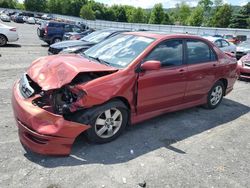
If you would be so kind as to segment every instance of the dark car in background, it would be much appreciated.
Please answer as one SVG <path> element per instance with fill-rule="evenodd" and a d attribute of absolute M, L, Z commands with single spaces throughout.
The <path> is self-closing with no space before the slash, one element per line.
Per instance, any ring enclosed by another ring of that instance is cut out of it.
<path fill-rule="evenodd" d="M 64 34 L 63 39 L 64 40 L 78 40 L 84 37 L 85 36 L 86 36 L 91 33 L 95 31 L 94 29 L 89 29 L 80 33 L 74 32 L 69 32 Z"/>
<path fill-rule="evenodd" d="M 61 22 L 47 21 L 45 21 L 41 23 L 37 30 L 37 35 L 38 35 L 40 39 L 49 44 L 57 43 L 58 42 L 62 41 L 63 37 L 63 35 L 67 32 L 79 32 L 79 33 L 83 31 L 79 26 L 72 24 Z"/>
<path fill-rule="evenodd" d="M 79 40 L 62 41 L 62 42 L 54 44 L 49 47 L 48 54 L 51 55 L 61 53 L 59 52 L 66 53 L 78 53 L 82 52 L 96 44 L 101 42 L 105 40 L 106 39 L 124 32 L 128 32 L 130 30 L 114 29 L 104 29 L 102 30 L 96 31 L 84 37 Z"/>
<path fill-rule="evenodd" d="M 18 15 L 16 16 L 15 16 L 13 21 L 17 23 L 24 23 L 25 22 L 22 15 Z"/>

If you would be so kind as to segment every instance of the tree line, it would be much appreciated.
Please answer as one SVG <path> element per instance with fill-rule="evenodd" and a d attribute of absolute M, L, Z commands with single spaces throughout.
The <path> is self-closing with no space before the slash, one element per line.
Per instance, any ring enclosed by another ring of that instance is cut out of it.
<path fill-rule="evenodd" d="M 102 3 L 96 2 L 92 0 L 26 0 L 22 3 L 20 3 L 16 0 L 0 0 L 0 7 L 5 8 L 16 8 L 31 11 L 52 13 L 73 16 L 79 16 L 85 19 L 93 20 L 98 19 L 103 20 L 134 23 L 164 24 L 173 25 L 205 26 L 211 27 L 234 28 L 250 28 L 250 2 L 236 10 L 231 5 L 223 3 L 223 0 L 199 0 L 197 7 L 190 7 L 187 3 L 183 2 L 179 4 L 176 4 L 176 7 L 171 9 L 164 9 L 161 3 L 155 4 L 152 9 L 144 9 L 126 5 L 116 5 L 108 6 Z"/>

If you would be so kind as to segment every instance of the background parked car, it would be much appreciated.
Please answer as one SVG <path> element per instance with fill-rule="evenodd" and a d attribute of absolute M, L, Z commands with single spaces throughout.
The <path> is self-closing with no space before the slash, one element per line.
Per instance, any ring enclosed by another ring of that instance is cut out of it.
<path fill-rule="evenodd" d="M 241 78 L 250 79 L 250 53 L 248 53 L 248 54 L 242 57 L 238 62 L 238 67 L 240 75 L 238 76 Z"/>
<path fill-rule="evenodd" d="M 33 17 L 29 17 L 26 21 L 26 23 L 31 24 L 35 24 L 36 22 L 35 18 Z"/>
<path fill-rule="evenodd" d="M 9 16 L 5 14 L 1 14 L 0 19 L 4 22 L 10 22 L 11 21 L 10 16 Z"/>
<path fill-rule="evenodd" d="M 85 36 L 86 36 L 91 33 L 95 31 L 94 29 L 89 29 L 80 33 L 74 32 L 69 32 L 64 34 L 63 39 L 64 40 L 78 40 L 84 37 Z"/>
<path fill-rule="evenodd" d="M 227 41 L 237 45 L 240 41 L 240 40 L 236 38 L 238 37 L 231 35 L 224 35 L 223 38 L 227 40 Z"/>
<path fill-rule="evenodd" d="M 214 37 L 203 37 L 206 39 L 214 43 L 217 47 L 221 49 L 222 51 L 231 53 L 236 54 L 236 45 L 233 44 L 222 38 Z"/>
<path fill-rule="evenodd" d="M 54 22 L 50 21 L 48 22 L 42 22 L 40 26 L 38 27 L 37 32 L 39 38 L 49 44 L 57 43 L 58 42 L 62 41 L 64 33 L 69 32 L 82 32 L 81 28 L 76 25 L 60 22 Z"/>
<path fill-rule="evenodd" d="M 18 15 L 14 17 L 14 22 L 19 23 L 24 23 L 25 22 L 22 15 Z"/>
<path fill-rule="evenodd" d="M 7 42 L 14 42 L 18 40 L 18 34 L 16 28 L 5 25 L 0 23 L 0 46 L 3 46 L 7 44 Z"/>
<path fill-rule="evenodd" d="M 54 18 L 52 14 L 45 14 L 41 16 L 41 19 L 46 20 L 52 20 Z"/>
<path fill-rule="evenodd" d="M 236 49 L 236 58 L 239 59 L 244 56 L 248 53 L 250 53 L 250 40 L 246 40 L 248 41 L 245 41 L 239 44 Z"/>
<path fill-rule="evenodd" d="M 62 42 L 55 44 L 51 45 L 49 49 L 48 48 L 48 53 L 49 55 L 53 54 L 57 54 L 61 52 L 64 53 L 78 53 L 82 52 L 96 44 L 101 42 L 105 40 L 106 39 L 124 32 L 128 32 L 130 30 L 114 29 L 105 29 L 97 31 L 96 31 L 84 37 L 79 40 L 62 41 Z"/>

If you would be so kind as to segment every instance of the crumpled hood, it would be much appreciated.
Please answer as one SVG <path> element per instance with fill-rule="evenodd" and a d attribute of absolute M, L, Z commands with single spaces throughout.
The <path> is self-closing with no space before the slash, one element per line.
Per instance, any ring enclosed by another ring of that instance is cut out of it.
<path fill-rule="evenodd" d="M 51 49 L 52 48 L 60 49 L 65 48 L 79 46 L 89 46 L 94 44 L 89 42 L 78 40 L 67 40 L 69 41 L 64 41 L 60 42 L 50 45 Z"/>
<path fill-rule="evenodd" d="M 27 71 L 27 73 L 31 79 L 39 85 L 45 91 L 53 89 L 60 88 L 64 85 L 69 83 L 75 78 L 77 74 L 85 72 L 98 72 L 111 71 L 115 71 L 118 69 L 104 65 L 97 62 L 91 61 L 79 55 L 73 54 L 74 55 L 60 55 L 43 57 L 36 60 L 32 64 Z"/>

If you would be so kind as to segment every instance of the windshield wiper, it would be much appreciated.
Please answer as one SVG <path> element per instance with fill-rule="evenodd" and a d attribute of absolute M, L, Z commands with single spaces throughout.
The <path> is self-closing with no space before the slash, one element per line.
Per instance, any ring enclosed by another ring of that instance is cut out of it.
<path fill-rule="evenodd" d="M 88 55 L 83 52 L 82 54 L 81 52 L 82 55 L 89 59 L 92 59 L 102 64 L 104 64 L 110 66 L 111 66 L 109 62 L 108 62 L 104 60 L 98 58 L 100 57 L 93 57 Z"/>
<path fill-rule="evenodd" d="M 100 57 L 95 57 L 89 56 L 88 57 L 97 61 L 102 64 L 104 64 L 110 66 L 110 63 L 106 61 L 99 58 Z"/>

